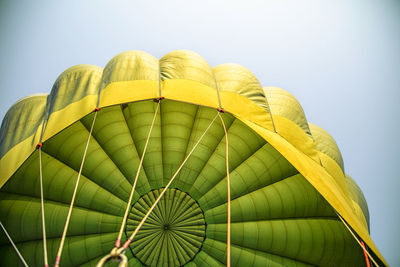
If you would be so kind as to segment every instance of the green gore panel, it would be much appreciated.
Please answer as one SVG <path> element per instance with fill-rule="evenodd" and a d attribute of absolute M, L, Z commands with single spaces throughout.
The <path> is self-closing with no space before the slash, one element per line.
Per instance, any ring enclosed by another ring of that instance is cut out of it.
<path fill-rule="evenodd" d="M 229 164 L 231 183 L 231 266 L 361 266 L 365 265 L 362 251 L 325 200 L 287 160 L 268 143 L 238 119 L 227 113 L 222 114 L 228 132 L 229 146 Z M 227 204 L 224 130 L 218 117 L 181 170 L 126 252 L 130 266 L 226 266 Z M 61 261 L 61 266 L 93 266 L 113 248 L 127 203 L 157 104 L 152 101 L 141 101 L 103 108 L 99 111 L 90 141 Z M 200 106 L 163 99 L 160 105 L 139 176 L 122 241 L 131 233 L 214 118 L 217 114 L 216 110 Z M 76 179 L 94 115 L 90 114 L 65 129 L 44 143 L 42 157 L 44 191 L 49 260 L 52 265 L 55 258 Z M 0 218 L 30 266 L 43 266 L 43 260 L 41 223 L 38 152 L 35 151 L 0 190 Z M 3 232 L 0 236 L 0 266 L 22 266 Z"/>

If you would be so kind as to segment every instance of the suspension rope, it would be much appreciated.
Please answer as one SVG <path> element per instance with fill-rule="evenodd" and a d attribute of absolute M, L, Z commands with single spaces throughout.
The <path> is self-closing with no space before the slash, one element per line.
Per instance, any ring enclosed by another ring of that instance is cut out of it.
<path fill-rule="evenodd" d="M 15 244 L 12 240 L 10 236 L 7 231 L 3 225 L 1 221 L 0 220 L 0 225 L 13 247 L 16 252 L 24 265 L 24 266 L 28 267 L 27 263 L 26 262 L 21 254 Z"/>
<path fill-rule="evenodd" d="M 231 242 L 231 202 L 230 185 L 229 164 L 229 149 L 228 136 L 225 124 L 221 115 L 219 114 L 223 112 L 219 111 L 218 115 L 221 121 L 224 131 L 225 135 L 226 147 L 226 158 L 226 167 L 227 187 L 227 238 L 227 267 L 230 267 L 230 263 L 231 257 L 230 258 L 231 250 L 231 246 L 230 248 Z"/>
<path fill-rule="evenodd" d="M 138 232 L 147 219 L 150 214 L 162 197 L 171 184 L 182 168 L 197 147 L 214 122 L 218 116 L 218 113 L 213 119 L 204 132 L 198 140 L 192 149 L 183 161 L 182 163 L 169 181 L 160 194 L 148 211 L 142 219 L 134 231 L 120 249 L 114 248 L 111 253 L 102 258 L 96 266 L 99 267 L 103 266 L 106 262 L 112 259 L 118 259 L 122 260 L 121 256 L 122 256 L 125 251 L 130 245 Z M 119 266 L 121 267 L 123 263 L 121 262 Z"/>
<path fill-rule="evenodd" d="M 362 239 L 360 243 L 360 241 L 357 236 L 356 236 L 352 230 L 348 225 L 347 223 L 337 211 L 336 213 L 341 221 L 342 221 L 345 226 L 349 231 L 354 238 L 363 250 L 364 251 L 364 255 L 368 255 L 368 256 L 375 265 L 375 266 L 379 267 L 379 266 L 368 251 L 365 246 L 364 244 L 363 246 L 363 242 Z M 369 262 L 367 261 L 367 266 L 369 266 Z M 367 258 L 365 259 L 367 260 Z"/>
<path fill-rule="evenodd" d="M 74 203 L 79 183 L 84 163 L 88 148 L 90 140 L 93 130 L 99 108 L 94 109 L 94 116 L 90 131 L 88 137 L 86 144 L 79 171 L 72 197 L 65 224 L 62 236 L 57 254 L 56 261 L 54 265 L 56 267 L 58 267 L 60 263 L 61 259 L 62 252 L 70 220 Z"/>
<path fill-rule="evenodd" d="M 41 204 L 41 213 L 42 233 L 43 245 L 43 249 L 44 267 L 48 267 L 47 245 L 46 231 L 45 224 L 45 216 L 44 201 L 43 180 L 42 165 L 42 161 L 41 154 L 43 143 L 42 145 L 42 140 L 46 123 L 47 121 L 44 116 L 40 135 L 39 142 L 36 147 L 38 151 L 39 161 L 39 176 L 40 184 Z"/>
<path fill-rule="evenodd" d="M 361 239 L 361 243 L 364 249 L 364 251 L 363 249 L 365 259 L 367 266 L 368 267 L 370 267 L 370 264 L 368 256 L 366 252 L 366 248 L 365 244 Z"/>
<path fill-rule="evenodd" d="M 44 267 L 48 267 L 47 247 L 47 243 L 45 223 L 45 217 L 44 202 L 43 183 L 42 163 L 41 153 L 42 147 L 42 143 L 39 143 L 36 148 L 38 149 L 39 159 L 39 174 L 40 186 L 40 190 L 41 200 L 40 198 L 41 204 L 41 218 L 42 226 L 43 246 Z"/>
<path fill-rule="evenodd" d="M 218 115 L 221 121 L 224 130 L 226 143 L 226 162 L 227 184 L 227 196 L 228 200 L 227 205 L 228 203 L 227 210 L 227 267 L 230 267 L 230 254 L 231 250 L 230 246 L 231 240 L 230 230 L 231 224 L 230 226 L 231 220 L 231 206 L 230 199 L 231 201 L 230 190 L 230 186 L 229 165 L 229 151 L 228 146 L 229 148 L 227 132 L 225 124 L 220 113 L 224 113 L 224 109 L 222 107 L 218 84 L 216 78 L 215 74 L 213 71 L 213 75 L 217 93 L 218 102 L 219 108 L 217 109 L 218 111 Z M 275 127 L 274 125 L 274 129 L 275 131 Z"/>
<path fill-rule="evenodd" d="M 144 148 L 140 161 L 136 174 L 131 190 L 129 199 L 126 207 L 124 216 L 121 225 L 118 237 L 115 243 L 115 248 L 119 248 L 121 244 L 121 240 L 123 232 L 126 222 L 130 208 L 133 197 L 134 192 L 139 175 L 143 162 L 143 161 L 149 141 L 155 121 L 159 108 L 161 100 L 158 100 L 157 106 L 155 112 L 153 116 L 152 122 L 149 130 Z"/>

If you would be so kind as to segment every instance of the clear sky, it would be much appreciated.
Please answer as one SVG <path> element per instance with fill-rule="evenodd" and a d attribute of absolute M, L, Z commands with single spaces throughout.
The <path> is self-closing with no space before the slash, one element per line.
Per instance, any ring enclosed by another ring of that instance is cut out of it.
<path fill-rule="evenodd" d="M 9 107 L 19 99 L 30 94 L 41 92 L 49 93 L 56 78 L 65 69 L 78 64 L 92 64 L 104 67 L 112 57 L 126 50 L 143 50 L 159 58 L 171 51 L 179 49 L 189 49 L 201 54 L 212 66 L 229 62 L 239 63 L 252 71 L 264 86 L 277 86 L 291 92 L 301 103 L 309 121 L 326 129 L 337 141 L 344 159 L 346 172 L 356 180 L 366 196 L 371 216 L 371 235 L 379 250 L 392 266 L 400 266 L 400 254 L 398 250 L 400 215 L 400 177 L 398 169 L 400 165 L 400 143 L 398 134 L 400 129 L 400 0 L 290 0 L 238 1 L 230 0 L 194 1 L 190 0 L 172 1 L 108 1 L 92 0 L 44 1 L 0 0 L 0 118 L 4 116 Z"/>

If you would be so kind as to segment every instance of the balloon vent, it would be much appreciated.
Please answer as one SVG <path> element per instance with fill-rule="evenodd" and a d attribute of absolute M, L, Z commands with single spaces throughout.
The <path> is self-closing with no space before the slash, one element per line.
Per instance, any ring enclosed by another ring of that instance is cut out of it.
<path fill-rule="evenodd" d="M 165 193 L 137 234 L 131 245 L 134 256 L 147 266 L 181 266 L 193 259 L 202 246 L 205 236 L 206 225 L 203 212 L 197 202 L 188 194 L 176 189 L 168 189 Z M 127 224 L 128 235 L 134 230 L 161 192 L 162 188 L 157 190 L 153 190 L 142 196 L 132 207 Z"/>

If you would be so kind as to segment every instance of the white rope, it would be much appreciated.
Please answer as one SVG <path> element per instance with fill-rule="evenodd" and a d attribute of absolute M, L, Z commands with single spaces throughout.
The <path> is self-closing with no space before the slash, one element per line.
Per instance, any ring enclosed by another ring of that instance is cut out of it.
<path fill-rule="evenodd" d="M 227 267 L 230 267 L 231 257 L 231 227 L 231 202 L 230 185 L 229 164 L 229 149 L 228 136 L 225 124 L 219 112 L 218 115 L 221 121 L 224 131 L 225 135 L 226 147 L 226 167 L 227 187 Z"/>
<path fill-rule="evenodd" d="M 341 221 L 342 221 L 345 226 L 349 231 L 354 238 L 363 250 L 369 257 L 371 260 L 375 265 L 375 266 L 379 267 L 379 266 L 370 254 L 362 244 L 359 240 L 357 236 L 353 233 L 352 229 L 348 226 L 347 222 L 343 219 L 341 215 L 336 212 L 336 213 Z"/>
<path fill-rule="evenodd" d="M 47 243 L 45 223 L 45 217 L 44 202 L 43 183 L 42 165 L 41 150 L 41 142 L 38 148 L 39 160 L 39 172 L 40 184 L 41 204 L 41 216 L 42 226 L 43 246 L 44 267 L 48 267 L 47 247 Z"/>
<path fill-rule="evenodd" d="M 62 236 L 57 254 L 56 261 L 54 265 L 56 267 L 58 267 L 60 263 L 61 259 L 62 252 L 65 240 L 66 235 L 68 228 L 71 216 L 74 203 L 82 171 L 88 147 L 92 133 L 96 119 L 98 111 L 98 109 L 96 109 L 91 127 L 84 152 L 81 163 L 78 175 L 70 204 Z"/>
<path fill-rule="evenodd" d="M 134 192 L 139 175 L 143 162 L 144 158 L 147 148 L 152 131 L 159 108 L 160 104 L 160 101 L 158 101 L 156 109 L 153 118 L 148 134 L 144 148 L 140 161 L 136 174 L 131 190 L 129 199 L 126 207 L 125 212 L 117 240 L 116 239 L 115 247 L 119 248 L 120 246 L 122 235 L 123 233 L 130 208 L 133 197 Z"/>
<path fill-rule="evenodd" d="M 24 266 L 28 267 L 27 263 L 26 262 L 16 246 L 9 235 L 7 231 L 3 225 L 1 221 L 0 220 L 0 225 L 3 230 L 5 233 L 10 242 L 18 255 L 24 265 Z"/>

